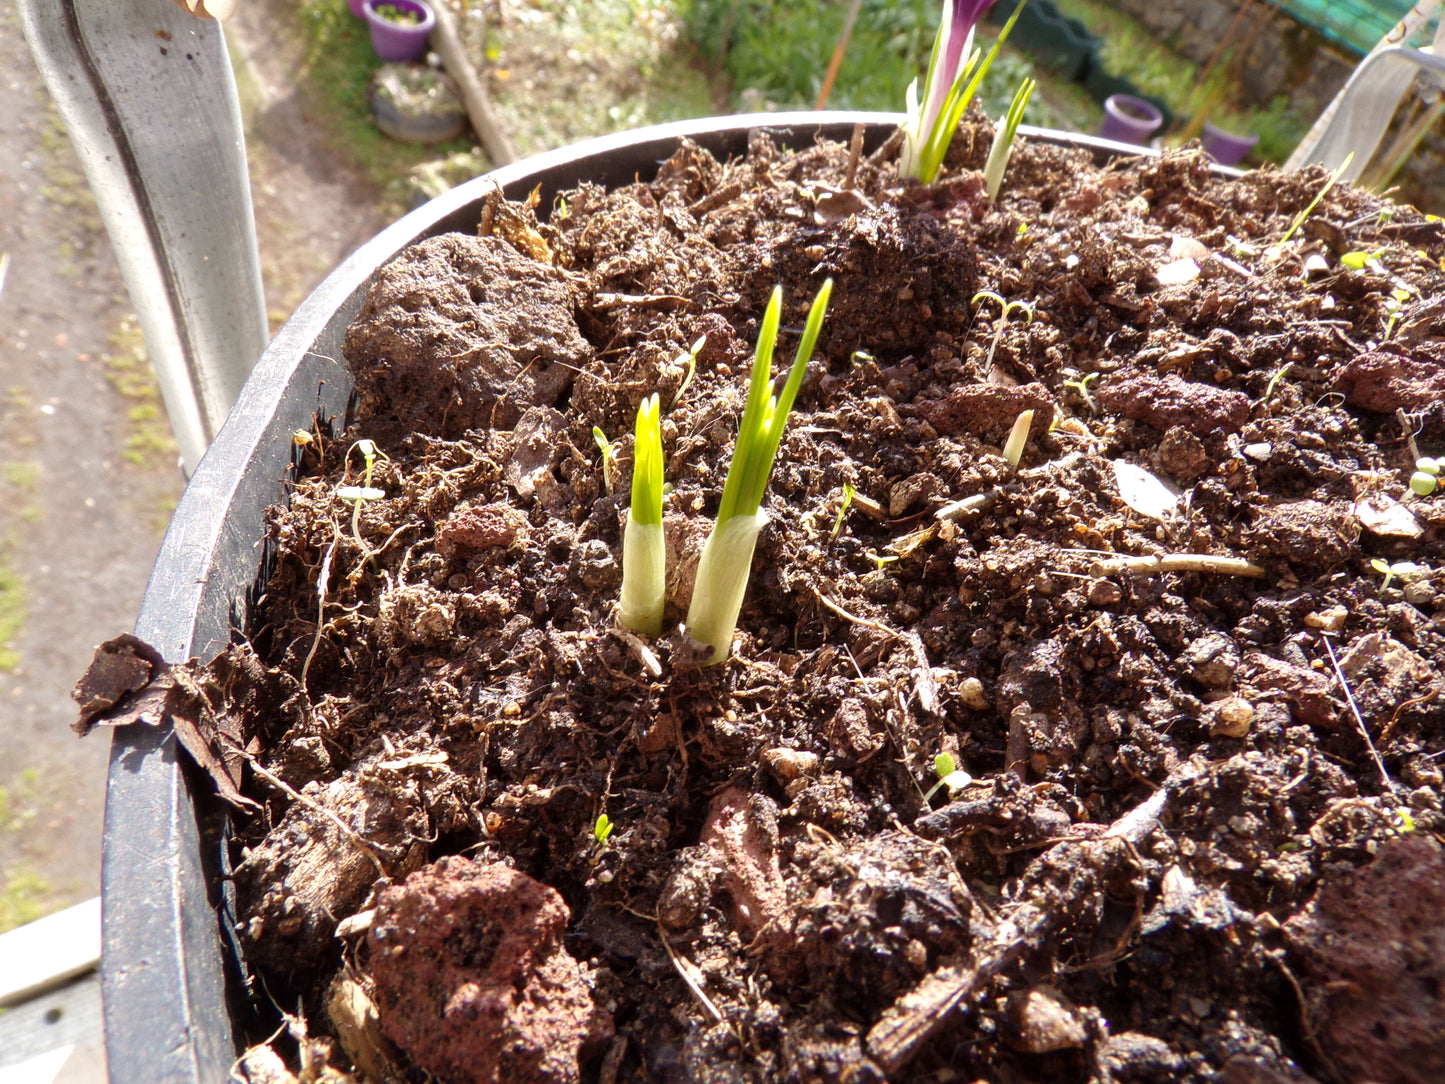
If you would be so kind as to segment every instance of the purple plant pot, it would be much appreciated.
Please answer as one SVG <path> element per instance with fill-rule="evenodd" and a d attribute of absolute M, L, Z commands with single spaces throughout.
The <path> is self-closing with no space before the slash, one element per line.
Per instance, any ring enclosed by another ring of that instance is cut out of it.
<path fill-rule="evenodd" d="M 1205 121 L 1202 138 L 1204 150 L 1219 164 L 1232 166 L 1239 163 L 1258 141 L 1259 136 L 1249 133 L 1238 133 L 1219 128 L 1211 123 Z"/>
<path fill-rule="evenodd" d="M 374 50 L 381 60 L 391 62 L 408 62 L 421 60 L 425 56 L 429 34 L 436 24 L 435 14 L 425 0 L 363 0 L 363 14 L 369 26 Z M 419 23 L 409 26 L 388 21 L 377 14 L 376 9 L 384 5 L 415 13 L 420 19 Z"/>
<path fill-rule="evenodd" d="M 364 19 L 364 0 L 348 0 L 349 8 L 352 14 L 358 18 Z"/>
<path fill-rule="evenodd" d="M 1105 120 L 1100 133 L 1102 138 L 1118 142 L 1142 146 L 1146 145 L 1149 138 L 1162 125 L 1163 117 L 1159 109 L 1146 100 L 1128 94 L 1115 94 L 1104 101 Z"/>

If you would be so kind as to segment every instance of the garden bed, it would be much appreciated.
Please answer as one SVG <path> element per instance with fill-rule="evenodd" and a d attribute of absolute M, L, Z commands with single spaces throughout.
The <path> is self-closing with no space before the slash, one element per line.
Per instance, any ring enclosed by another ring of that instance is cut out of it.
<path fill-rule="evenodd" d="M 300 448 L 311 472 L 271 521 L 276 563 L 246 643 L 187 673 L 200 689 L 192 714 L 216 780 L 237 787 L 236 927 L 254 1001 L 249 1072 L 283 1058 L 353 1069 L 364 1079 L 797 1079 L 1264 1080 L 1439 1079 L 1445 864 L 1440 848 L 1443 501 L 1406 496 L 1412 455 L 1445 445 L 1441 224 L 1346 187 L 1332 189 L 1289 242 L 1279 240 L 1325 184 L 1323 171 L 1214 176 L 1198 151 L 1098 166 L 1087 152 L 1028 142 L 1016 149 L 999 206 L 989 206 L 978 175 L 992 132 L 978 118 L 965 125 L 942 184 L 921 187 L 835 143 L 786 152 L 764 137 L 737 163 L 684 145 L 651 183 L 568 192 L 543 223 L 524 204 L 489 207 L 480 234 L 428 239 L 383 270 L 345 344 L 361 402 L 344 439 L 317 432 Z M 662 397 L 675 628 L 729 460 L 756 331 L 771 289 L 784 285 L 785 351 L 824 275 L 836 281 L 817 356 L 781 450 L 733 658 L 701 669 L 680 633 L 650 645 L 614 628 L 632 418 L 645 394 Z M 1021 410 L 1037 412 L 1023 463 L 1013 471 L 997 451 Z M 337 487 L 361 482 L 360 439 L 381 449 L 356 519 Z M 984 289 L 1033 309 L 1003 329 Z M 932 793 L 941 752 L 974 777 Z M 612 495 L 594 425 L 622 449 Z M 286 1039 L 271 1039 L 270 1002 L 299 1010 Z"/>

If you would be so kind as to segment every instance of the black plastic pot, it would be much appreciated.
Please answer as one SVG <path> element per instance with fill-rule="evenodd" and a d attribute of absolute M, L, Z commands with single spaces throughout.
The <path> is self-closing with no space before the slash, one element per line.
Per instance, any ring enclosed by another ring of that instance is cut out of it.
<path fill-rule="evenodd" d="M 556 193 L 585 180 L 612 186 L 651 176 L 685 136 L 720 156 L 741 156 L 753 131 L 764 127 L 789 146 L 804 146 L 820 135 L 846 141 L 856 124 L 865 124 L 870 151 L 890 135 L 902 116 L 878 113 L 792 113 L 688 121 L 597 139 L 499 169 L 436 198 L 377 235 L 334 271 L 297 310 L 257 363 L 222 431 L 198 466 L 174 515 L 146 590 L 135 632 L 172 661 L 217 655 L 243 630 L 263 559 L 264 511 L 284 501 L 295 430 L 311 428 L 314 416 L 344 418 L 353 384 L 341 356 L 344 335 L 377 271 L 413 242 L 448 231 L 476 231 L 484 199 L 499 185 L 508 198 L 521 199 L 540 185 L 541 207 L 549 207 Z M 108 782 L 102 879 L 104 940 L 102 971 L 107 1056 L 113 1084 L 221 1084 L 237 1054 L 221 947 L 220 893 L 213 855 L 203 853 L 202 817 L 220 817 L 208 782 L 196 783 L 179 761 L 173 736 L 141 725 L 116 729 Z M 1102 155 L 1150 152 L 1089 137 L 1024 128 L 1027 137 L 1081 146 Z"/>
<path fill-rule="evenodd" d="M 1062 76 L 1073 81 L 1082 81 L 1089 70 L 1098 66 L 1097 54 L 1103 43 L 1079 20 L 1065 16 L 1050 0 L 1033 0 L 1024 6 L 1010 34 L 1010 41 Z M 1023 0 L 1003 0 L 990 11 L 990 21 L 997 25 L 1003 25 Z"/>

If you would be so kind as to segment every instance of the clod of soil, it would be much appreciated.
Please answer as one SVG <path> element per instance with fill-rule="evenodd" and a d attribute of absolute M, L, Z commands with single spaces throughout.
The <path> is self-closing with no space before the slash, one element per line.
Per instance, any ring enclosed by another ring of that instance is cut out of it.
<path fill-rule="evenodd" d="M 561 945 L 570 915 L 558 892 L 505 865 L 449 857 L 419 871 L 380 894 L 367 944 L 383 1032 L 420 1067 L 442 1079 L 485 1083 L 523 1081 L 567 1084 L 580 1079 L 579 1053 L 585 1040 L 604 1042 L 612 1032 L 610 1016 L 595 1007 L 583 971 Z"/>

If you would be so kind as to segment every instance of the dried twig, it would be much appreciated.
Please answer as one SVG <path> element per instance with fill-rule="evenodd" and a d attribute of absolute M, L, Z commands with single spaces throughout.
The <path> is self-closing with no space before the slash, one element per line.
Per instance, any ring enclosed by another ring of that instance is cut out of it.
<path fill-rule="evenodd" d="M 1266 569 L 1240 558 L 1184 553 L 1158 556 L 1124 556 L 1098 561 L 1091 567 L 1095 575 L 1109 575 L 1127 571 L 1135 573 L 1154 574 L 1169 572 L 1201 572 L 1257 578 L 1265 576 Z"/>
<path fill-rule="evenodd" d="M 254 772 L 265 781 L 283 792 L 294 801 L 328 819 L 344 837 L 366 855 L 383 878 L 390 878 L 391 874 L 370 844 L 340 818 L 336 813 L 297 791 L 283 780 L 266 769 L 252 755 L 231 743 L 231 749 L 248 761 Z"/>
<path fill-rule="evenodd" d="M 1160 789 L 1118 820 L 1100 838 L 1059 844 L 1032 864 L 1023 880 L 1041 890 L 1022 894 L 1019 902 L 1000 918 L 993 940 L 981 949 L 972 963 L 940 968 L 888 1008 L 867 1035 L 867 1051 L 890 1078 L 901 1076 L 900 1071 L 944 1025 L 952 1011 L 983 993 L 993 981 L 1041 944 L 1055 936 L 1068 919 L 1079 912 L 1137 853 L 1135 848 L 1153 830 L 1169 799 L 1195 777 L 1196 769 L 1188 765 L 1170 777 Z"/>
<path fill-rule="evenodd" d="M 724 1017 L 716 1005 L 702 988 L 699 976 L 694 974 L 696 968 L 690 961 L 686 961 L 673 949 L 659 924 L 659 937 L 674 967 L 690 991 L 717 1022 L 724 1022 Z"/>
<path fill-rule="evenodd" d="M 1371 738 L 1348 683 L 1333 650 L 1330 639 L 1322 634 L 1321 638 L 1344 693 L 1345 698 L 1356 723 L 1357 729 L 1374 761 L 1386 794 L 1393 792 L 1393 785 L 1385 766 Z"/>

